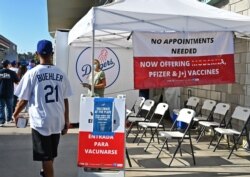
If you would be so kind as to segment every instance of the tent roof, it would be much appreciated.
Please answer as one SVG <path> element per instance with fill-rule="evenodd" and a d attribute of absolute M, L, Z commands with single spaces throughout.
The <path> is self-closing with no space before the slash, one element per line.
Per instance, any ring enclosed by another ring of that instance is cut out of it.
<path fill-rule="evenodd" d="M 68 43 L 85 43 L 87 44 L 92 41 L 92 30 L 95 29 L 95 38 L 98 47 L 102 43 L 106 46 L 109 44 L 115 46 L 123 45 L 127 40 L 127 38 L 132 31 L 168 32 L 187 32 L 210 31 L 231 31 L 236 32 L 242 35 L 250 35 L 250 17 L 221 9 L 202 3 L 196 0 L 121 0 L 105 6 L 94 7 L 70 30 L 69 34 Z"/>

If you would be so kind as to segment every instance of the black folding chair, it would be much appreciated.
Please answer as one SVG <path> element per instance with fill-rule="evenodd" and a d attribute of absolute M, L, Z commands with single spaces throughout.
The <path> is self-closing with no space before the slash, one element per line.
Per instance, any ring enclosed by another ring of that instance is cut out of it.
<path fill-rule="evenodd" d="M 137 116 L 137 115 L 142 107 L 143 103 L 144 105 L 145 99 L 144 97 L 138 97 L 135 102 L 131 109 L 129 110 L 130 109 L 126 109 L 126 112 L 130 114 L 129 115 L 130 117 Z"/>
<path fill-rule="evenodd" d="M 165 129 L 164 126 L 164 124 L 161 124 L 166 112 L 167 111 L 169 106 L 168 105 L 167 103 L 159 103 L 156 108 L 149 121 L 150 122 L 139 122 L 138 125 L 138 132 L 137 132 L 133 142 L 135 142 L 137 138 L 141 131 L 142 131 L 142 134 L 138 142 L 138 146 L 143 137 L 146 133 L 149 128 L 151 132 L 151 137 L 149 142 L 147 146 L 148 147 L 154 137 L 155 133 L 156 134 L 158 138 L 158 128 L 163 128 L 163 130 Z M 159 139 L 158 142 L 159 144 Z"/>
<path fill-rule="evenodd" d="M 181 145 L 184 140 L 184 139 L 188 139 L 190 143 L 191 150 L 191 154 L 193 158 L 193 162 L 195 166 L 195 159 L 194 154 L 191 137 L 190 130 L 192 126 L 194 115 L 195 117 L 195 111 L 191 109 L 187 108 L 182 108 L 184 109 L 181 109 L 177 118 L 172 126 L 170 131 L 160 131 L 159 134 L 160 136 L 165 138 L 165 140 L 157 156 L 157 158 L 159 157 L 166 143 L 167 148 L 168 150 L 168 140 L 171 139 L 176 139 L 178 142 L 178 144 L 173 155 L 171 160 L 169 164 L 170 167 L 171 165 L 171 164 L 176 155 L 177 152 L 180 148 L 180 154 L 182 155 L 181 149 Z M 178 130 L 176 129 L 176 125 L 177 121 L 185 122 L 187 125 L 186 129 L 184 131 Z"/>
<path fill-rule="evenodd" d="M 131 116 L 133 117 L 128 116 L 127 121 L 126 119 L 127 124 L 130 124 L 127 130 L 127 137 L 128 137 L 131 131 L 135 124 L 136 126 L 138 122 L 148 121 L 149 120 L 149 116 L 153 107 L 155 103 L 153 100 L 148 99 L 147 101 L 146 99 L 142 107 L 136 117 Z"/>
<path fill-rule="evenodd" d="M 212 120 L 203 120 L 199 121 L 198 126 L 199 124 L 200 130 L 200 131 L 197 138 L 197 142 L 199 142 L 200 138 L 205 135 L 205 131 L 208 129 L 212 130 L 214 134 L 214 128 L 219 127 L 225 127 L 226 125 L 226 118 L 228 111 L 229 113 L 230 105 L 226 103 L 218 103 L 215 108 L 212 114 L 211 119 Z M 210 147 L 209 145 L 208 149 Z"/>
<path fill-rule="evenodd" d="M 197 122 L 203 120 L 209 120 L 211 117 L 213 111 L 216 105 L 216 101 L 208 99 L 204 100 L 204 101 L 199 114 L 198 115 L 194 117 L 194 121 Z"/>
<path fill-rule="evenodd" d="M 247 125 L 250 117 L 250 109 L 245 107 L 237 106 L 234 111 L 225 128 L 218 127 L 213 130 L 215 130 L 215 134 L 211 142 L 214 140 L 217 135 L 221 135 L 220 136 L 216 145 L 213 151 L 215 152 L 215 151 L 220 143 L 221 140 L 224 135 L 228 136 L 227 137 L 227 142 L 229 147 L 230 147 L 229 136 L 232 136 L 234 145 L 233 146 L 228 157 L 228 160 L 231 156 L 231 155 L 236 148 L 237 151 L 237 146 L 242 136 L 246 136 L 248 139 L 249 133 L 247 129 Z M 237 129 L 232 126 L 234 126 L 233 122 L 234 120 L 241 121 L 242 121 L 242 128 L 237 130 Z"/>

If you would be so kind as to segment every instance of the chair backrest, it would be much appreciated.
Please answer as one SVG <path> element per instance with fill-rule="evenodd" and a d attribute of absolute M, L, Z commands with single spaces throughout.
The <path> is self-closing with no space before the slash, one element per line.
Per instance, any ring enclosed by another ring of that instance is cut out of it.
<path fill-rule="evenodd" d="M 230 108 L 230 104 L 224 103 L 218 103 L 215 107 L 214 112 L 213 110 L 213 114 L 218 114 L 224 116 L 227 114 Z"/>
<path fill-rule="evenodd" d="M 158 104 L 154 112 L 154 114 L 163 115 L 165 114 L 169 107 L 170 106 L 166 103 L 158 103 Z"/>
<path fill-rule="evenodd" d="M 237 119 L 242 121 L 247 122 L 250 116 L 250 108 L 243 107 L 239 106 L 237 106 L 234 111 L 232 115 L 233 120 L 234 119 Z"/>
<path fill-rule="evenodd" d="M 242 134 L 244 130 L 245 130 L 249 120 L 250 116 L 250 108 L 243 107 L 239 106 L 237 106 L 234 110 L 234 111 L 231 116 L 231 117 L 227 123 L 226 128 L 230 128 L 235 129 L 242 132 L 240 133 Z M 244 122 L 242 123 L 240 127 L 236 126 L 233 128 L 234 125 L 233 120 L 239 120 Z"/>
<path fill-rule="evenodd" d="M 207 99 L 205 100 L 204 101 L 201 109 L 203 109 L 209 111 L 213 111 L 213 110 L 216 105 L 216 101 Z"/>
<path fill-rule="evenodd" d="M 143 97 L 138 97 L 136 101 L 135 102 L 135 103 L 132 108 L 133 109 L 130 109 L 136 113 L 138 113 L 142 106 L 145 101 L 145 98 Z"/>
<path fill-rule="evenodd" d="M 154 100 L 149 99 L 145 100 L 145 101 L 142 107 L 138 113 L 137 116 L 142 117 L 144 117 L 148 119 L 149 114 L 151 111 L 151 110 L 153 107 L 155 103 Z"/>
<path fill-rule="evenodd" d="M 200 101 L 200 98 L 196 97 L 192 97 L 188 98 L 188 102 L 187 100 L 186 106 L 192 109 L 196 109 Z"/>
<path fill-rule="evenodd" d="M 154 100 L 146 99 L 148 100 L 144 100 L 146 101 L 144 102 L 142 107 L 141 110 L 145 110 L 150 111 L 154 105 L 155 101 Z"/>
<path fill-rule="evenodd" d="M 224 127 L 226 125 L 226 121 L 227 113 L 228 113 L 230 108 L 230 104 L 224 103 L 218 103 L 215 107 L 214 112 L 213 110 L 212 121 L 220 123 L 221 124 L 218 126 L 222 127 L 220 126 Z"/>
<path fill-rule="evenodd" d="M 191 109 L 187 108 L 182 108 L 180 111 L 178 116 L 176 120 L 179 121 L 184 122 L 188 124 L 190 124 L 195 115 L 195 111 Z"/>
<path fill-rule="evenodd" d="M 168 110 L 169 106 L 167 103 L 158 103 L 155 109 L 153 114 L 151 116 L 149 120 L 149 122 L 153 122 L 151 121 L 158 122 L 160 124 L 162 122 L 163 118 L 164 117 L 167 110 Z"/>
<path fill-rule="evenodd" d="M 216 101 L 208 99 L 205 99 L 201 108 L 199 115 L 204 116 L 208 117 L 207 118 L 208 121 L 211 117 L 213 111 L 216 105 Z"/>

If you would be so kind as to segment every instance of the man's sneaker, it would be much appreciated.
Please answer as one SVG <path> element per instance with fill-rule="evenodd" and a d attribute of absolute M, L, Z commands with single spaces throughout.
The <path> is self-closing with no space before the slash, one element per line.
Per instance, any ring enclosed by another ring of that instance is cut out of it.
<path fill-rule="evenodd" d="M 3 127 L 4 125 L 5 124 L 0 124 L 0 127 Z"/>
<path fill-rule="evenodd" d="M 10 121 L 6 121 L 5 124 L 7 125 L 13 123 Z"/>
<path fill-rule="evenodd" d="M 45 177 L 45 175 L 43 169 L 40 170 L 40 175 L 41 177 Z"/>
<path fill-rule="evenodd" d="M 6 122 L 8 123 L 11 124 L 9 123 L 14 123 L 15 122 L 13 118 L 9 121 Z"/>

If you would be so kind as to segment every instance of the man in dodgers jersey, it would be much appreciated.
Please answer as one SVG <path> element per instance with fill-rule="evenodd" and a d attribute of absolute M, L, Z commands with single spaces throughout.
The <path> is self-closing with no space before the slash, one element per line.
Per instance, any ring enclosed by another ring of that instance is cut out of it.
<path fill-rule="evenodd" d="M 57 67 L 51 64 L 53 53 L 52 42 L 45 40 L 40 40 L 37 45 L 37 54 L 40 60 L 40 64 L 26 72 L 19 84 L 15 93 L 15 95 L 19 97 L 19 101 L 15 110 L 13 117 L 17 123 L 18 119 L 18 115 L 25 107 L 28 102 L 29 106 L 30 125 L 32 129 L 33 155 L 33 160 L 38 161 L 42 161 L 42 165 L 41 176 L 48 177 L 54 177 L 53 162 L 54 159 L 57 155 L 57 150 L 61 133 L 63 135 L 67 133 L 70 124 L 69 122 L 68 97 L 72 95 L 72 91 L 68 80 L 65 74 Z"/>

